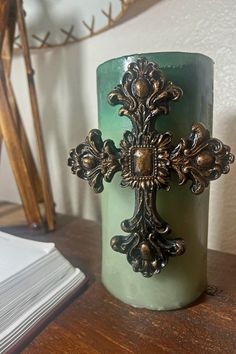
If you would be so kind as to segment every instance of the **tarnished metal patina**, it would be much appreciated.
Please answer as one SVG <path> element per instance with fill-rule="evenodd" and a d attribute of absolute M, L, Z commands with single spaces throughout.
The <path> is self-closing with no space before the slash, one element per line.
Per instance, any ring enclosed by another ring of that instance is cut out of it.
<path fill-rule="evenodd" d="M 160 217 L 156 209 L 156 198 L 158 189 L 170 190 L 170 176 L 173 171 L 177 173 L 180 186 L 188 180 L 192 180 L 191 191 L 195 194 L 202 193 L 210 182 L 229 172 L 229 165 L 235 160 L 229 146 L 223 144 L 220 140 L 210 137 L 209 131 L 200 123 L 193 124 L 191 134 L 187 137 L 182 139 L 175 148 L 172 144 L 172 137 L 169 132 L 159 133 L 155 127 L 155 123 L 160 115 L 168 115 L 170 108 L 170 102 L 179 100 L 183 94 L 181 89 L 167 80 L 157 64 L 141 57 L 135 62 L 130 63 L 121 83 L 108 94 L 108 102 L 112 105 L 121 104 L 119 114 L 128 117 L 132 123 L 132 131 L 125 131 L 118 149 L 112 140 L 103 141 L 101 132 L 96 129 L 90 131 L 84 143 L 71 150 L 68 164 L 74 174 L 87 181 L 97 194 L 103 191 L 103 180 L 110 182 L 116 172 L 121 171 L 121 186 L 135 188 L 135 208 L 133 217 L 122 222 L 121 227 L 127 236 L 114 236 L 111 240 L 111 246 L 113 250 L 127 255 L 127 259 L 135 272 L 140 272 L 146 277 L 150 277 L 166 266 L 169 256 L 183 255 L 185 249 L 184 239 L 167 237 L 171 232 L 170 226 Z"/>

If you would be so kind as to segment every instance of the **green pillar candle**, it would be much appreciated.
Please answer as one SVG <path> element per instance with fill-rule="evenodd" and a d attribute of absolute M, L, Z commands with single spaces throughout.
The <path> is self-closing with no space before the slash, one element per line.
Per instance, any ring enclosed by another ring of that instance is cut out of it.
<path fill-rule="evenodd" d="M 110 238 L 115 235 L 125 235 L 120 226 L 121 221 L 133 216 L 135 192 L 130 188 L 121 188 L 119 183 L 121 179 L 120 174 L 116 174 L 112 182 L 106 185 L 102 195 L 102 281 L 106 288 L 116 297 L 124 302 L 134 306 L 147 308 L 155 310 L 167 310 L 180 308 L 191 303 L 201 295 L 206 288 L 207 238 L 208 224 L 209 190 L 207 189 L 199 196 L 194 195 L 189 191 L 190 183 L 179 187 L 173 175 L 171 182 L 171 190 L 167 192 L 161 189 L 157 194 L 157 209 L 161 217 L 171 225 L 173 236 L 184 238 L 186 245 L 186 251 L 183 256 L 170 258 L 167 266 L 158 274 L 154 275 L 150 278 L 144 278 L 141 273 L 135 273 L 123 254 L 114 252 L 110 245 Z M 110 106 L 107 101 L 107 95 L 121 80 L 127 68 L 128 64 L 142 57 L 154 62 L 158 63 L 166 78 L 183 89 L 183 97 L 176 103 L 171 103 L 171 111 L 168 116 L 160 116 L 157 120 L 157 130 L 162 133 L 169 131 L 173 136 L 173 144 L 177 144 L 181 137 L 189 136 L 193 122 L 202 122 L 211 132 L 212 124 L 213 90 L 213 61 L 205 55 L 192 53 L 170 52 L 131 55 L 109 60 L 98 67 L 97 76 L 99 128 L 102 132 L 103 140 L 112 138 L 118 147 L 125 130 L 132 130 L 131 123 L 127 117 L 118 115 L 119 106 Z"/>

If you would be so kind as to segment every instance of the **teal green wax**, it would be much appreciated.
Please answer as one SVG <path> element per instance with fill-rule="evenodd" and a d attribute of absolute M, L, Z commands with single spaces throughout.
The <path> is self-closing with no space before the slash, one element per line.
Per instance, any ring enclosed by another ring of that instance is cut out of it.
<path fill-rule="evenodd" d="M 160 273 L 149 278 L 144 278 L 141 273 L 135 273 L 126 259 L 126 255 L 114 252 L 110 246 L 110 239 L 115 235 L 127 235 L 121 229 L 120 225 L 121 221 L 133 215 L 135 190 L 120 187 L 121 175 L 117 174 L 111 183 L 106 183 L 102 196 L 102 281 L 106 288 L 116 297 L 124 302 L 134 306 L 158 310 L 167 310 L 180 308 L 191 303 L 201 295 L 206 288 L 207 281 L 206 276 L 209 190 L 198 196 L 192 194 L 189 189 L 190 182 L 183 186 L 178 186 L 177 179 L 173 172 L 171 180 L 171 190 L 167 192 L 162 190 L 157 193 L 157 209 L 162 218 L 171 225 L 173 237 L 183 237 L 186 244 L 186 251 L 184 255 L 177 257 L 169 258 L 169 263 Z M 161 132 L 170 131 L 173 136 L 173 143 L 177 144 L 181 138 L 189 135 L 192 123 L 201 121 L 211 132 L 212 126 L 213 86 L 213 63 L 211 59 L 201 54 L 173 52 L 157 53 L 139 54 L 117 58 L 106 62 L 99 66 L 97 72 L 98 107 L 99 125 L 104 139 L 113 139 L 118 147 L 124 131 L 132 129 L 129 119 L 118 115 L 119 106 L 110 106 L 107 101 L 107 95 L 116 85 L 120 83 L 129 63 L 143 57 L 158 63 L 168 80 L 181 87 L 184 93 L 182 98 L 177 102 L 172 102 L 170 115 L 160 116 L 157 121 L 157 130 Z"/>

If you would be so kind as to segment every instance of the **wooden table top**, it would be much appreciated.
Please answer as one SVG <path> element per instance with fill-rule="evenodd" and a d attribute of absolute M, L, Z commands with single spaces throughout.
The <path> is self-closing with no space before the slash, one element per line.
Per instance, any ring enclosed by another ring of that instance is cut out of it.
<path fill-rule="evenodd" d="M 6 229 L 6 231 L 18 234 L 25 234 L 37 240 L 46 240 L 55 242 L 58 249 L 76 266 L 80 268 L 90 276 L 89 286 L 69 305 L 58 315 L 23 349 L 22 353 L 26 354 L 75 353 L 86 354 L 100 353 L 104 354 L 119 353 L 159 353 L 187 354 L 200 353 L 224 353 L 231 354 L 236 353 L 236 322 L 235 318 L 236 310 L 236 256 L 214 251 L 209 251 L 208 258 L 208 273 L 209 287 L 207 292 L 195 303 L 190 307 L 176 311 L 160 312 L 141 309 L 136 309 L 124 304 L 110 295 L 100 282 L 100 260 L 101 256 L 100 245 L 100 226 L 94 222 L 66 216 L 58 216 L 57 231 L 44 236 L 40 231 L 33 235 L 24 225 Z"/>

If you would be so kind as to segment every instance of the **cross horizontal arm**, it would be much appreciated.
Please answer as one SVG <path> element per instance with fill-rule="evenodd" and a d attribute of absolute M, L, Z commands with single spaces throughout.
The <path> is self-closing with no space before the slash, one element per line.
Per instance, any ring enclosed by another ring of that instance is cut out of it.
<path fill-rule="evenodd" d="M 110 139 L 103 141 L 101 137 L 102 135 L 101 131 L 97 129 L 92 129 L 89 133 L 84 142 L 79 145 L 75 148 L 71 150 L 70 155 L 68 159 L 68 164 L 71 168 L 72 173 L 83 179 L 88 181 L 89 185 L 93 188 L 94 192 L 99 193 L 103 191 L 103 179 L 107 182 L 111 182 L 113 177 L 116 172 L 121 171 L 120 158 L 120 149 L 116 149 L 114 142 Z"/>
<path fill-rule="evenodd" d="M 210 137 L 209 131 L 200 123 L 192 124 L 192 131 L 189 137 L 181 139 L 180 143 L 174 149 L 170 155 L 170 167 L 177 172 L 179 179 L 179 184 L 182 185 L 188 180 L 192 180 L 191 191 L 195 194 L 201 194 L 209 184 L 210 181 L 217 179 L 223 174 L 227 174 L 230 169 L 230 165 L 234 160 L 234 156 L 230 151 L 230 147 L 224 144 L 218 139 Z"/>

